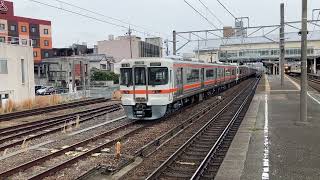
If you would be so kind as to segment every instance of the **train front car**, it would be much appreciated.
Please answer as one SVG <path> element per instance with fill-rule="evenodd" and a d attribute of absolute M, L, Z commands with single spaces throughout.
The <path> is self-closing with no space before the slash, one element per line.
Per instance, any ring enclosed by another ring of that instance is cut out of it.
<path fill-rule="evenodd" d="M 143 59 L 134 59 L 122 60 L 120 70 L 120 90 L 122 94 L 122 104 L 126 113 L 128 118 L 132 119 L 151 120 L 158 119 L 162 117 L 166 114 L 167 110 L 167 105 L 171 103 L 173 99 L 172 94 L 174 90 L 173 86 L 171 82 L 172 76 L 172 68 L 173 62 L 167 59 L 157 58 L 145 58 Z"/>

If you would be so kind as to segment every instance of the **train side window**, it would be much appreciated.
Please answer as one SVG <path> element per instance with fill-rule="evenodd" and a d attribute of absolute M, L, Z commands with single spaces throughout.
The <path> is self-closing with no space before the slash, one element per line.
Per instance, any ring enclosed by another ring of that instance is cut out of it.
<path fill-rule="evenodd" d="M 230 76 L 230 69 L 225 69 L 225 76 Z"/>
<path fill-rule="evenodd" d="M 151 67 L 153 68 L 149 68 L 149 85 L 164 85 L 168 83 L 168 68 L 158 67 Z"/>
<path fill-rule="evenodd" d="M 199 72 L 200 73 L 199 69 L 188 69 L 187 78 L 187 82 L 190 83 L 199 81 L 200 77 L 200 76 Z"/>
<path fill-rule="evenodd" d="M 214 69 L 207 69 L 206 72 L 206 78 L 209 79 L 214 79 Z"/>

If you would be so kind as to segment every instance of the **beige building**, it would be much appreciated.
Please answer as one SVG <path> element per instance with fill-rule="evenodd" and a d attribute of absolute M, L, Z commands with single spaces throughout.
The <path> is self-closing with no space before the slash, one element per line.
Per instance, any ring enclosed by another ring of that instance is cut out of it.
<path fill-rule="evenodd" d="M 162 49 L 161 45 L 159 48 L 160 43 L 162 46 L 162 40 L 156 40 L 156 38 L 152 38 L 146 39 L 146 42 L 141 40 L 141 38 L 136 36 L 131 36 L 131 44 L 130 41 L 130 37 L 128 36 L 120 36 L 114 39 L 114 37 L 113 36 L 109 36 L 109 40 L 98 41 L 98 45 L 97 46 L 98 50 L 98 54 L 105 54 L 105 55 L 114 57 L 115 61 L 115 62 L 119 62 L 123 59 L 145 57 L 161 57 L 162 53 L 161 54 Z"/>
<path fill-rule="evenodd" d="M 16 102 L 20 102 L 27 99 L 34 98 L 35 94 L 34 89 L 34 71 L 33 50 L 31 45 L 31 41 L 22 40 L 17 38 L 12 38 L 12 41 L 8 41 L 4 43 L 0 43 L 0 98 L 1 96 L 0 106 L 4 105 L 4 104 L 9 98 Z"/>

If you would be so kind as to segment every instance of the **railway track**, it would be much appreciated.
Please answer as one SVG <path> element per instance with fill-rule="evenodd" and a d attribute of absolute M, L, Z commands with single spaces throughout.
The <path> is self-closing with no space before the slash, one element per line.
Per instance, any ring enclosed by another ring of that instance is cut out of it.
<path fill-rule="evenodd" d="M 98 153 L 103 149 L 107 147 L 111 147 L 118 141 L 130 138 L 139 136 L 140 131 L 147 129 L 149 125 L 151 130 L 154 123 L 145 124 L 140 124 L 136 122 L 131 122 L 133 123 L 123 124 L 111 130 L 97 135 L 91 138 L 86 139 L 80 142 L 75 143 L 66 148 L 50 154 L 25 163 L 21 165 L 8 170 L 4 172 L 0 173 L 0 180 L 3 177 L 16 178 L 17 175 L 23 176 L 25 180 L 26 179 L 41 179 L 45 177 L 49 176 L 61 171 L 66 168 L 74 164 L 80 160 L 88 158 L 91 154 Z M 74 157 L 66 157 L 65 153 L 71 152 L 75 152 L 77 148 L 83 148 L 89 150 L 85 152 L 79 152 L 80 154 Z M 207 106 L 214 105 L 216 106 L 222 102 L 228 102 L 228 98 L 222 99 Z M 206 111 L 202 111 L 197 114 L 200 116 Z M 188 126 L 188 123 L 183 126 L 185 127 Z M 109 139 L 107 142 L 104 140 Z M 161 122 L 155 122 L 158 124 Z M 238 86 L 243 86 L 242 84 Z"/>
<path fill-rule="evenodd" d="M 14 119 L 30 116 L 38 115 L 40 114 L 52 112 L 65 109 L 72 108 L 89 105 L 91 104 L 95 104 L 104 102 L 109 101 L 109 99 L 101 98 L 97 98 L 95 99 L 91 99 L 79 101 L 63 104 L 52 106 L 45 107 L 41 108 L 33 109 L 29 110 L 21 111 L 10 113 L 0 115 L 0 121 L 8 121 Z"/>
<path fill-rule="evenodd" d="M 226 147 L 221 151 L 226 154 L 227 146 L 220 146 L 228 141 L 231 142 L 233 138 L 229 138 L 228 134 L 236 132 L 237 128 L 240 124 L 244 114 L 243 108 L 250 103 L 248 103 L 252 96 L 258 81 L 257 81 L 252 89 L 248 89 L 240 96 L 232 100 L 225 106 L 213 117 L 196 133 L 181 146 L 154 171 L 146 179 L 176 179 L 183 178 L 181 179 L 193 178 L 197 179 L 200 177 L 208 177 L 212 179 L 216 172 L 210 170 L 210 176 L 203 176 L 206 172 L 207 162 L 215 162 L 210 164 L 218 169 L 223 159 L 217 151 L 218 147 Z M 216 163 L 218 159 L 214 159 L 215 157 L 219 159 L 219 163 Z"/>
<path fill-rule="evenodd" d="M 105 114 L 113 112 L 121 109 L 120 104 L 113 104 L 115 105 L 110 105 L 103 107 L 86 110 L 79 112 L 60 116 L 33 122 L 20 125 L 12 127 L 5 128 L 0 130 L 0 144 L 0 151 L 4 151 L 5 149 L 20 145 L 25 141 L 29 141 L 35 139 L 57 132 L 61 131 L 69 122 L 75 122 L 75 121 L 79 115 L 79 124 L 80 124 L 93 119 L 97 117 L 104 116 Z M 13 141 L 9 143 L 9 141 Z"/>
<path fill-rule="evenodd" d="M 318 76 L 309 75 L 308 78 L 309 83 L 308 83 L 311 87 L 320 92 L 320 77 Z"/>
<path fill-rule="evenodd" d="M 99 152 L 104 148 L 112 146 L 117 142 L 144 128 L 148 126 L 135 121 L 131 121 L 131 122 L 121 125 L 110 130 L 102 133 L 95 136 L 76 143 L 65 148 L 34 160 L 25 163 L 17 167 L 11 169 L 7 171 L 0 173 L 0 178 L 6 178 L 16 174 L 23 173 L 27 173 L 24 179 L 41 179 L 55 173 L 60 170 L 69 166 L 76 162 L 93 154 Z M 84 152 L 80 152 L 77 156 L 69 158 L 63 158 L 66 159 L 62 162 L 60 161 L 49 165 L 49 161 L 60 156 L 65 156 L 65 153 L 75 151 L 80 147 L 88 150 Z M 35 173 L 27 174 L 31 172 L 27 170 L 30 169 L 36 166 L 40 166 L 42 167 L 40 171 Z M 105 137 L 111 138 L 105 143 Z"/>
<path fill-rule="evenodd" d="M 320 77 L 318 76 L 308 74 L 308 85 L 319 92 L 320 92 Z M 293 75 L 289 76 L 296 80 L 300 81 L 300 74 L 297 75 L 299 76 L 291 76 Z"/>
<path fill-rule="evenodd" d="M 237 89 L 238 90 L 240 90 L 243 85 L 242 83 L 240 86 L 234 87 L 236 91 L 230 91 L 222 92 L 220 93 L 224 94 L 221 98 L 213 97 L 214 99 L 209 100 L 209 99 L 205 100 L 209 102 L 201 102 L 206 104 L 206 108 L 202 109 L 194 114 L 192 116 L 181 122 L 177 123 L 169 130 L 161 136 L 151 141 L 144 145 L 133 153 L 128 155 L 135 157 L 146 157 L 156 151 L 159 147 L 160 146 L 171 138 L 172 138 L 176 135 L 183 129 L 187 128 L 188 127 L 192 124 L 197 122 L 197 120 L 205 114 L 211 109 L 213 109 L 225 102 L 229 101 L 230 99 L 229 97 L 235 96 L 234 94 L 238 93 Z M 85 179 L 86 179 L 91 176 L 95 173 L 99 173 L 101 170 L 101 166 L 99 165 L 95 167 L 90 169 L 79 177 L 77 177 L 78 180 Z M 177 112 L 175 112 L 170 116 L 175 116 L 185 111 L 189 108 L 192 108 L 189 106 L 184 108 L 183 108 Z M 114 167 L 116 168 L 111 171 L 115 172 L 119 170 L 124 166 L 127 164 L 123 164 L 119 167 Z M 130 141 L 134 142 L 135 140 L 134 136 L 131 136 L 128 141 Z M 139 134 L 134 135 L 139 137 Z"/>
<path fill-rule="evenodd" d="M 152 141 L 136 151 L 135 155 L 138 156 L 142 157 L 146 157 L 150 155 L 157 150 L 157 148 L 165 143 L 166 141 L 175 136 L 183 130 L 187 128 L 198 121 L 200 119 L 206 115 L 214 109 L 218 112 L 219 106 L 222 106 L 226 104 L 241 95 L 241 93 L 245 90 L 241 90 L 243 87 L 240 86 L 234 91 L 225 95 L 227 96 L 211 103 L 206 106 L 206 107 L 200 110 L 196 113 L 180 123 L 161 136 Z"/>

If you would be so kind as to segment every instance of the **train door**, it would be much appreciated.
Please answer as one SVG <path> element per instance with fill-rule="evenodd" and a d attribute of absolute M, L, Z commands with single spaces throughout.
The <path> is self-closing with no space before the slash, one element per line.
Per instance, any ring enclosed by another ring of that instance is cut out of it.
<path fill-rule="evenodd" d="M 204 83 L 205 79 L 205 75 L 204 68 L 201 68 L 201 88 L 203 89 L 205 84 Z"/>
<path fill-rule="evenodd" d="M 215 76 L 215 85 L 218 85 L 218 68 L 214 68 Z"/>
<path fill-rule="evenodd" d="M 133 72 L 132 70 L 133 76 L 133 95 L 135 100 L 141 102 L 147 102 L 148 100 L 148 71 L 147 66 L 133 66 Z"/>
<path fill-rule="evenodd" d="M 177 68 L 176 76 L 176 80 L 177 96 L 183 95 L 183 68 Z"/>

